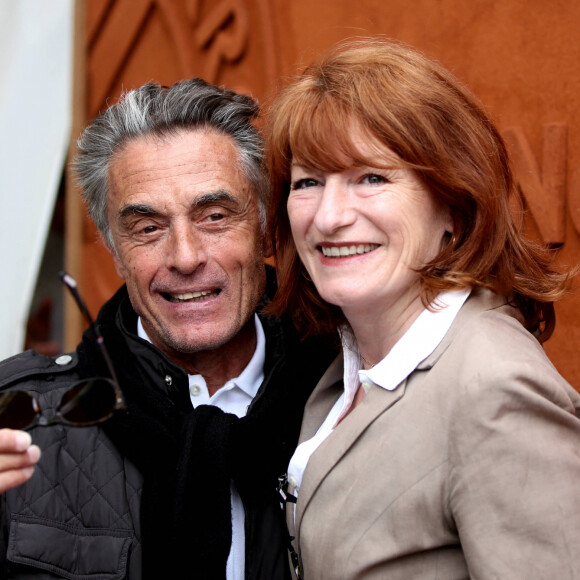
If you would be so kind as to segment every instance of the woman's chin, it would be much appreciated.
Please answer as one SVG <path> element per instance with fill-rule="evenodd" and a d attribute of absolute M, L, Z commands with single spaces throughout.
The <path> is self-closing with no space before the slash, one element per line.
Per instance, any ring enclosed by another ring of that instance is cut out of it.
<path fill-rule="evenodd" d="M 348 316 L 348 312 L 362 312 L 376 307 L 375 302 L 366 292 L 364 293 L 353 292 L 352 290 L 343 292 L 334 290 L 336 291 L 321 293 L 321 297 L 327 302 L 342 309 L 344 313 Z"/>

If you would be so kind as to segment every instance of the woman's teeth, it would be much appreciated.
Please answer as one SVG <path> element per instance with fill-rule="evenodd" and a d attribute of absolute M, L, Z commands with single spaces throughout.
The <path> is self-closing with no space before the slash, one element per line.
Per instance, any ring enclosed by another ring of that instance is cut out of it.
<path fill-rule="evenodd" d="M 325 257 L 345 257 L 360 254 L 364 254 L 372 251 L 378 247 L 378 244 L 358 244 L 360 245 L 340 246 L 334 246 L 330 247 L 322 246 L 321 248 L 322 252 Z"/>

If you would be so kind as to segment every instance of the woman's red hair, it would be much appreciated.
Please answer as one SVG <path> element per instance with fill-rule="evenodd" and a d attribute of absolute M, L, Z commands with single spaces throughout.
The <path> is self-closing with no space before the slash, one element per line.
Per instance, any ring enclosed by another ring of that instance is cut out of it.
<path fill-rule="evenodd" d="M 441 290 L 483 286 L 508 297 L 523 313 L 527 328 L 545 340 L 552 333 L 554 322 L 553 302 L 563 296 L 569 284 L 569 276 L 552 269 L 552 254 L 524 237 L 514 220 L 513 206 L 520 198 L 503 140 L 478 101 L 455 77 L 438 63 L 403 44 L 382 38 L 367 38 L 341 43 L 279 93 L 269 108 L 266 118 L 267 154 L 273 189 L 270 217 L 279 281 L 278 291 L 269 308 L 270 313 L 289 312 L 304 334 L 332 333 L 344 320 L 341 310 L 324 302 L 310 281 L 299 259 L 292 239 L 286 206 L 292 162 L 326 171 L 339 171 L 354 163 L 365 163 L 351 139 L 352 126 L 356 125 L 398 156 L 406 166 L 415 170 L 433 196 L 450 209 L 454 225 L 452 240 L 432 262 L 420 270 L 422 298 L 426 306 Z"/>

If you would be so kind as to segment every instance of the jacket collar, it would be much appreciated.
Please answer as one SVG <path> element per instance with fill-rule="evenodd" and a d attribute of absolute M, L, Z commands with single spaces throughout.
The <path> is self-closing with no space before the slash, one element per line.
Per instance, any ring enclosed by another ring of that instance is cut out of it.
<path fill-rule="evenodd" d="M 510 314 L 519 320 L 523 323 L 523 319 L 520 312 L 514 307 L 510 306 L 506 298 L 483 288 L 479 288 L 473 290 L 461 309 L 458 314 L 452 325 L 435 351 L 417 366 L 417 370 L 427 370 L 433 367 L 445 352 L 459 331 L 472 323 L 474 317 L 483 310 L 492 310 L 504 307 L 509 308 Z"/>

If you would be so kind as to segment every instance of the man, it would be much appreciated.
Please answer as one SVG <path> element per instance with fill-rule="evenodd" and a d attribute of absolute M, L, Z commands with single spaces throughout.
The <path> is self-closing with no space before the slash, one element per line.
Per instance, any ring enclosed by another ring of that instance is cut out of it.
<path fill-rule="evenodd" d="M 89 211 L 125 284 L 101 310 L 97 320 L 127 405 L 101 425 L 80 428 L 63 425 L 32 429 L 33 446 L 25 432 L 0 430 L 0 490 L 19 485 L 3 494 L 0 554 L 0 577 L 15 578 L 43 577 L 251 579 L 275 580 L 287 578 L 286 540 L 275 492 L 277 477 L 283 473 L 297 439 L 304 402 L 332 356 L 323 345 L 300 343 L 290 325 L 255 314 L 276 286 L 264 267 L 268 181 L 264 174 L 262 140 L 252 124 L 259 110 L 251 99 L 194 79 L 163 88 L 151 83 L 129 93 L 95 120 L 81 136 L 75 167 Z M 26 390 L 37 394 L 42 412 L 53 413 L 63 393 L 80 378 L 111 375 L 97 346 L 93 329 L 88 329 L 74 354 L 52 359 L 30 351 L 0 364 L 0 390 Z"/>

